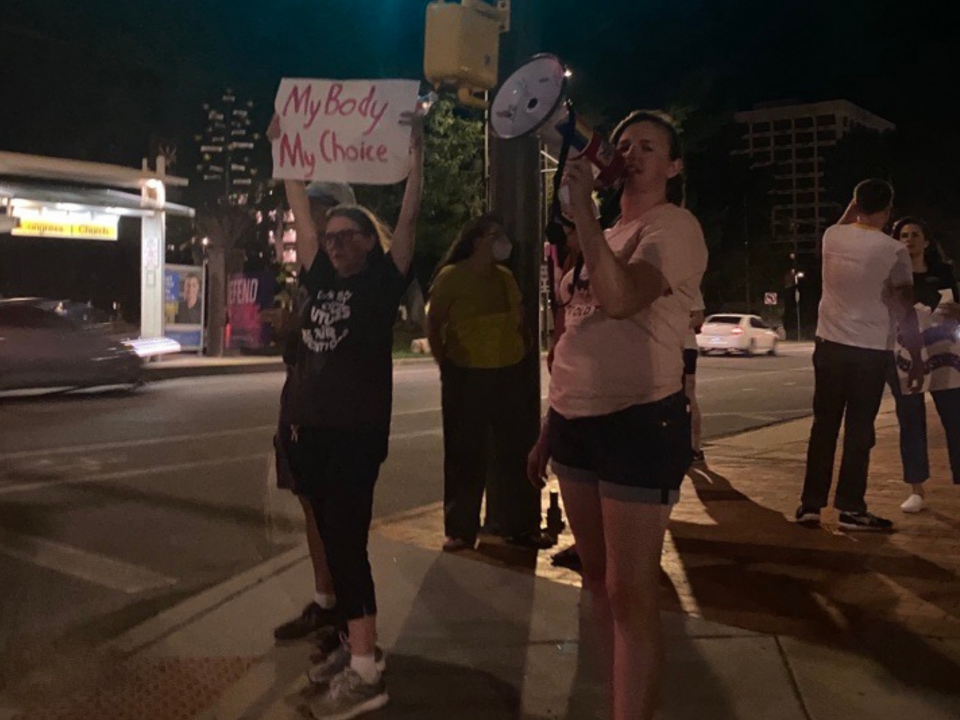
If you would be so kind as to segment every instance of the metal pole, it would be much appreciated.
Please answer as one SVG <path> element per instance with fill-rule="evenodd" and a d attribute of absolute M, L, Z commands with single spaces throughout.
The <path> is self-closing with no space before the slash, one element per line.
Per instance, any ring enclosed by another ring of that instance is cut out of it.
<path fill-rule="evenodd" d="M 541 407 L 539 333 L 539 279 L 542 256 L 543 231 L 540 216 L 540 142 L 535 136 L 506 141 L 489 137 L 490 169 L 490 185 L 489 194 L 491 209 L 504 220 L 505 228 L 515 243 L 517 256 L 514 266 L 523 301 L 523 318 L 528 337 L 533 340 L 525 362 L 524 401 L 524 419 L 538 430 Z M 509 32 L 501 37 L 500 77 L 506 77 L 540 49 L 540 0 L 524 0 L 512 4 Z"/>
<path fill-rule="evenodd" d="M 747 212 L 747 201 L 745 195 L 743 200 L 744 222 L 744 233 L 746 288 L 746 303 L 747 313 L 752 313 L 751 292 L 750 263 L 749 230 Z"/>
<path fill-rule="evenodd" d="M 794 279 L 795 285 L 795 302 L 797 322 L 797 338 L 798 342 L 802 340 L 801 335 L 800 291 L 799 286 L 800 279 L 795 269 L 795 275 Z"/>

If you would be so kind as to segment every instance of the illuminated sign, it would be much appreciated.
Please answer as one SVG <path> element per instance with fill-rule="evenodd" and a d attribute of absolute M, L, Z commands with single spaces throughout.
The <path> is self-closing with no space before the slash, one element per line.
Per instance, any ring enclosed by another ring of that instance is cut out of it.
<path fill-rule="evenodd" d="M 19 224 L 11 230 L 11 234 L 16 236 L 114 241 L 118 239 L 118 215 L 77 212 L 57 212 L 41 211 L 23 208 L 16 208 L 14 214 L 19 220 Z"/>

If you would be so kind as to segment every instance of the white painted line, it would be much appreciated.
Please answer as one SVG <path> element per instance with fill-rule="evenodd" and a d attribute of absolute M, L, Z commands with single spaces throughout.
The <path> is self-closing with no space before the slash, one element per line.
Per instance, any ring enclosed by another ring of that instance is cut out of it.
<path fill-rule="evenodd" d="M 798 368 L 774 370 L 751 371 L 747 368 L 744 368 L 744 373 L 749 373 L 750 377 L 755 377 L 761 375 L 773 375 L 789 373 L 791 374 L 806 373 L 813 373 L 813 367 Z M 698 375 L 697 382 L 698 386 L 707 383 L 717 382 L 726 380 L 743 379 L 743 374 L 736 375 L 729 375 L 717 377 L 702 377 L 702 373 Z"/>
<path fill-rule="evenodd" d="M 405 433 L 391 434 L 390 439 L 391 442 L 418 438 L 423 437 L 442 436 L 442 428 L 434 428 L 426 430 L 414 431 Z"/>
<path fill-rule="evenodd" d="M 125 470 L 57 480 L 0 485 L 0 496 L 15 493 L 47 489 L 61 486 L 118 480 L 189 470 L 193 470 L 227 464 L 248 462 L 254 460 L 265 461 L 269 453 L 262 453 L 200 461 L 181 463 L 129 470 Z"/>
<path fill-rule="evenodd" d="M 217 438 L 221 438 L 247 434 L 271 432 L 275 430 L 276 425 L 265 425 L 210 432 L 158 437 L 146 439 L 50 448 L 44 449 L 12 452 L 0 454 L 0 461 L 27 458 L 38 456 L 49 456 L 149 446 L 160 445 L 168 443 L 195 442 Z"/>
<path fill-rule="evenodd" d="M 77 548 L 50 540 L 0 530 L 0 552 L 21 560 L 116 591 L 131 595 L 152 589 L 174 585 L 178 580 L 154 572 L 144 568 L 101 555 L 84 551 Z"/>

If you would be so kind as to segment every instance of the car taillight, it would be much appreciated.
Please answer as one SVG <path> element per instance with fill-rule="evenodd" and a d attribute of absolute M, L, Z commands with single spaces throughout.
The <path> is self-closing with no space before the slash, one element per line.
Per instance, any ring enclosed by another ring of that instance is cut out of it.
<path fill-rule="evenodd" d="M 738 335 L 743 334 L 743 329 L 739 327 L 736 327 L 732 329 L 731 334 Z"/>

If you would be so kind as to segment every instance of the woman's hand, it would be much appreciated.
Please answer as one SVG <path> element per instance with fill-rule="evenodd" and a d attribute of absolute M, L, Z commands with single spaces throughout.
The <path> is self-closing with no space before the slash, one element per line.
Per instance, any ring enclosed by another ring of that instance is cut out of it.
<path fill-rule="evenodd" d="M 561 186 L 567 188 L 571 210 L 578 207 L 588 207 L 593 214 L 593 205 L 592 194 L 594 186 L 594 179 L 591 162 L 583 158 L 567 160 Z"/>
<path fill-rule="evenodd" d="M 280 120 L 280 116 L 275 112 L 266 132 L 266 137 L 271 141 L 279 140 L 281 136 Z"/>
<path fill-rule="evenodd" d="M 937 307 L 937 313 L 948 319 L 960 322 L 960 304 L 945 301 L 939 303 Z"/>
<path fill-rule="evenodd" d="M 400 125 L 411 126 L 410 152 L 414 153 L 422 150 L 423 142 L 423 133 L 425 117 L 424 113 L 417 111 L 410 111 L 401 113 L 399 121 Z"/>
<path fill-rule="evenodd" d="M 528 455 L 527 464 L 527 475 L 529 480 L 534 487 L 538 489 L 545 487 L 547 478 L 547 467 L 550 457 L 546 439 L 546 424 L 544 424 L 539 437 L 536 443 Z"/>

